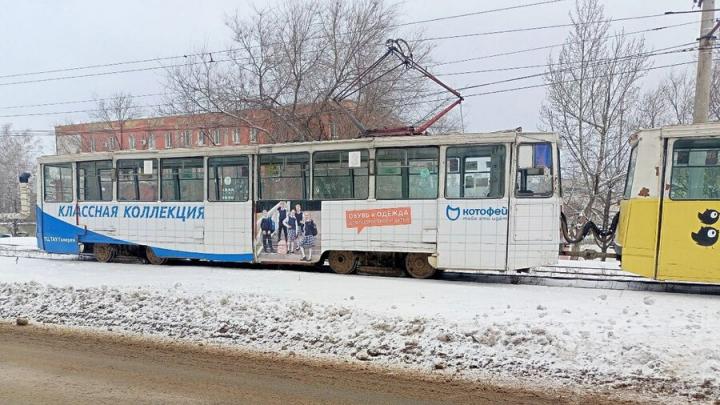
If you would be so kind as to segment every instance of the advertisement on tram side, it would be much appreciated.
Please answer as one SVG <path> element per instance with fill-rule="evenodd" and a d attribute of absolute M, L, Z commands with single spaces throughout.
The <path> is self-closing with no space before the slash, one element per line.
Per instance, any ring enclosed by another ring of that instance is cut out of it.
<path fill-rule="evenodd" d="M 321 202 L 309 200 L 265 200 L 256 202 L 255 243 L 255 252 L 258 261 L 265 262 L 294 263 L 300 264 L 319 261 L 322 252 L 320 235 L 321 223 Z"/>

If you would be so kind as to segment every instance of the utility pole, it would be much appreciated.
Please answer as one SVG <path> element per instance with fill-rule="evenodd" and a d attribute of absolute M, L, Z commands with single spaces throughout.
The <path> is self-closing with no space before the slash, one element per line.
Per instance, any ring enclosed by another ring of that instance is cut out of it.
<path fill-rule="evenodd" d="M 712 69 L 712 46 L 714 41 L 713 36 L 715 29 L 715 15 L 714 11 L 715 5 L 715 0 L 699 0 L 703 8 L 701 15 L 701 28 L 699 42 L 699 49 L 697 69 L 695 98 L 694 102 L 693 123 L 697 124 L 707 122 L 709 114 L 710 93 Z"/>

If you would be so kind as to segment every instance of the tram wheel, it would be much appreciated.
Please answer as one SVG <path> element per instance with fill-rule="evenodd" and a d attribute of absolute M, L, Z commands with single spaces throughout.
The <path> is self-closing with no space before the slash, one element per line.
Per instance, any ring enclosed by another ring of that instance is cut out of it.
<path fill-rule="evenodd" d="M 145 246 L 145 255 L 148 262 L 153 265 L 163 265 L 167 263 L 167 259 L 159 257 L 156 255 L 151 247 L 147 246 L 146 248 Z"/>
<path fill-rule="evenodd" d="M 339 274 L 351 274 L 355 272 L 357 268 L 358 261 L 356 256 L 353 252 L 345 251 L 331 251 L 328 256 L 329 265 L 333 271 Z"/>
<path fill-rule="evenodd" d="M 98 262 L 106 263 L 111 262 L 115 258 L 117 254 L 117 250 L 115 246 L 107 244 L 96 244 L 93 249 L 94 255 Z"/>
<path fill-rule="evenodd" d="M 420 253 L 408 253 L 405 259 L 405 267 L 408 273 L 414 278 L 422 279 L 426 279 L 432 277 L 436 273 L 436 269 L 429 264 L 428 259 L 428 255 Z"/>

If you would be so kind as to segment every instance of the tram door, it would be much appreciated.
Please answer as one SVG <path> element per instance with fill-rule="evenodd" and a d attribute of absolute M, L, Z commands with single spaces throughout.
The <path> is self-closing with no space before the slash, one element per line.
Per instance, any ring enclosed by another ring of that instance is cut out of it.
<path fill-rule="evenodd" d="M 506 266 L 508 218 L 507 179 L 510 144 L 467 145 L 449 146 L 445 149 L 445 192 L 438 202 L 438 268 L 454 269 L 503 270 Z"/>
<path fill-rule="evenodd" d="M 693 138 L 691 139 L 668 139 L 665 181 L 666 185 L 662 205 L 659 254 L 657 279 L 693 280 L 715 282 L 720 282 L 720 196 L 720 138 Z"/>
<path fill-rule="evenodd" d="M 520 269 L 556 263 L 558 258 L 560 205 L 561 201 L 559 186 L 558 156 L 554 143 L 539 141 L 530 137 L 518 136 L 518 142 L 514 147 L 514 153 L 512 161 L 512 187 L 509 194 L 510 216 L 508 242 L 508 269 Z"/>

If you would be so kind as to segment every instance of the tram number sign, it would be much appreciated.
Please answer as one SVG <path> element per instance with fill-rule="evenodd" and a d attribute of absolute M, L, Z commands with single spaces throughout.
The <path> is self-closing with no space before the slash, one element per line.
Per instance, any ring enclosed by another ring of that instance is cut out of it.
<path fill-rule="evenodd" d="M 345 212 L 346 228 L 352 229 L 356 228 L 359 234 L 364 228 L 371 227 L 387 226 L 408 225 L 412 223 L 412 211 L 411 207 L 396 207 L 394 208 L 366 209 L 367 210 L 349 210 Z"/>

